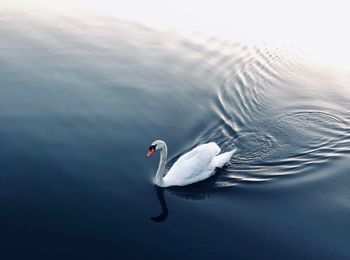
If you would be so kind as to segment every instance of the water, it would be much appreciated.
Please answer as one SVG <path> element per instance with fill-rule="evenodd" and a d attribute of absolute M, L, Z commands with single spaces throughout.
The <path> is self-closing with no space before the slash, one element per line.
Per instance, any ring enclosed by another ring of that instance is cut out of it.
<path fill-rule="evenodd" d="M 190 36 L 154 30 L 139 24 L 116 19 L 87 16 L 71 16 L 54 13 L 48 14 L 3 10 L 0 17 L 0 121 L 0 231 L 1 259 L 211 259 L 215 258 L 254 259 L 349 259 L 350 218 L 350 156 L 350 74 L 341 72 L 335 67 L 327 67 L 313 62 L 299 50 L 257 42 L 230 41 L 194 34 Z M 157 168 L 158 157 L 145 158 L 148 146 L 156 139 L 165 139 L 169 148 L 169 166 L 183 153 L 201 143 L 216 141 L 224 151 L 237 147 L 230 164 L 205 181 L 186 187 L 161 189 L 153 187 L 152 178 Z"/>

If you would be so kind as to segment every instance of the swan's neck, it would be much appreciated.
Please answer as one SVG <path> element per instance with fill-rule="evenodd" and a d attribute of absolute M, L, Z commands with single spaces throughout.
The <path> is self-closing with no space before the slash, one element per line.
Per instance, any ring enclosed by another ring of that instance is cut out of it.
<path fill-rule="evenodd" d="M 165 143 L 164 146 L 160 151 L 160 159 L 159 164 L 155 177 L 155 183 L 159 186 L 163 186 L 163 177 L 165 173 L 165 168 L 167 157 L 167 147 Z"/>

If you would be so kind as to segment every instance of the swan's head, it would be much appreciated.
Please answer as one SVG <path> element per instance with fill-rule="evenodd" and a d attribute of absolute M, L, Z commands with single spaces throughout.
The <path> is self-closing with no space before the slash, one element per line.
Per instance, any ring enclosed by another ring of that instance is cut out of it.
<path fill-rule="evenodd" d="M 163 149 L 166 145 L 164 141 L 161 140 L 157 140 L 153 142 L 149 148 L 147 153 L 146 156 L 146 157 L 150 157 L 155 151 Z"/>

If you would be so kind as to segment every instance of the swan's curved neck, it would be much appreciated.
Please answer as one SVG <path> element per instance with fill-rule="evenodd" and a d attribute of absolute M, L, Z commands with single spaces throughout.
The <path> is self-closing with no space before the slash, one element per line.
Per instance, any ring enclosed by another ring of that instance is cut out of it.
<path fill-rule="evenodd" d="M 165 168 L 167 157 L 167 146 L 164 142 L 164 146 L 160 151 L 160 159 L 158 168 L 154 179 L 155 183 L 159 186 L 163 186 L 163 177 L 165 173 Z"/>

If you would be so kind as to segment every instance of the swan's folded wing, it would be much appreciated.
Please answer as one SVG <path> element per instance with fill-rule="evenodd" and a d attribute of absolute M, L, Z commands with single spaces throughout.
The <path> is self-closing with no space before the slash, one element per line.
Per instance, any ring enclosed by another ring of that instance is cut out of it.
<path fill-rule="evenodd" d="M 166 176 L 164 177 L 165 181 L 170 182 L 174 185 L 182 185 L 186 183 L 199 181 L 207 178 L 210 173 L 208 168 L 214 157 L 220 152 L 220 148 L 214 143 L 210 143 L 201 145 L 193 149 L 193 150 L 181 157 L 179 159 L 171 168 Z"/>
<path fill-rule="evenodd" d="M 213 157 L 219 154 L 221 150 L 219 146 L 214 142 L 210 142 L 210 143 L 199 145 L 190 151 L 181 156 L 174 165 L 177 163 L 181 163 L 184 161 L 190 160 L 196 156 L 200 153 L 204 153 L 213 154 Z"/>
<path fill-rule="evenodd" d="M 220 154 L 214 157 L 211 163 L 211 166 L 215 168 L 220 168 L 224 166 L 224 165 L 230 161 L 230 159 L 235 151 L 237 150 L 235 148 L 234 150 Z"/>

